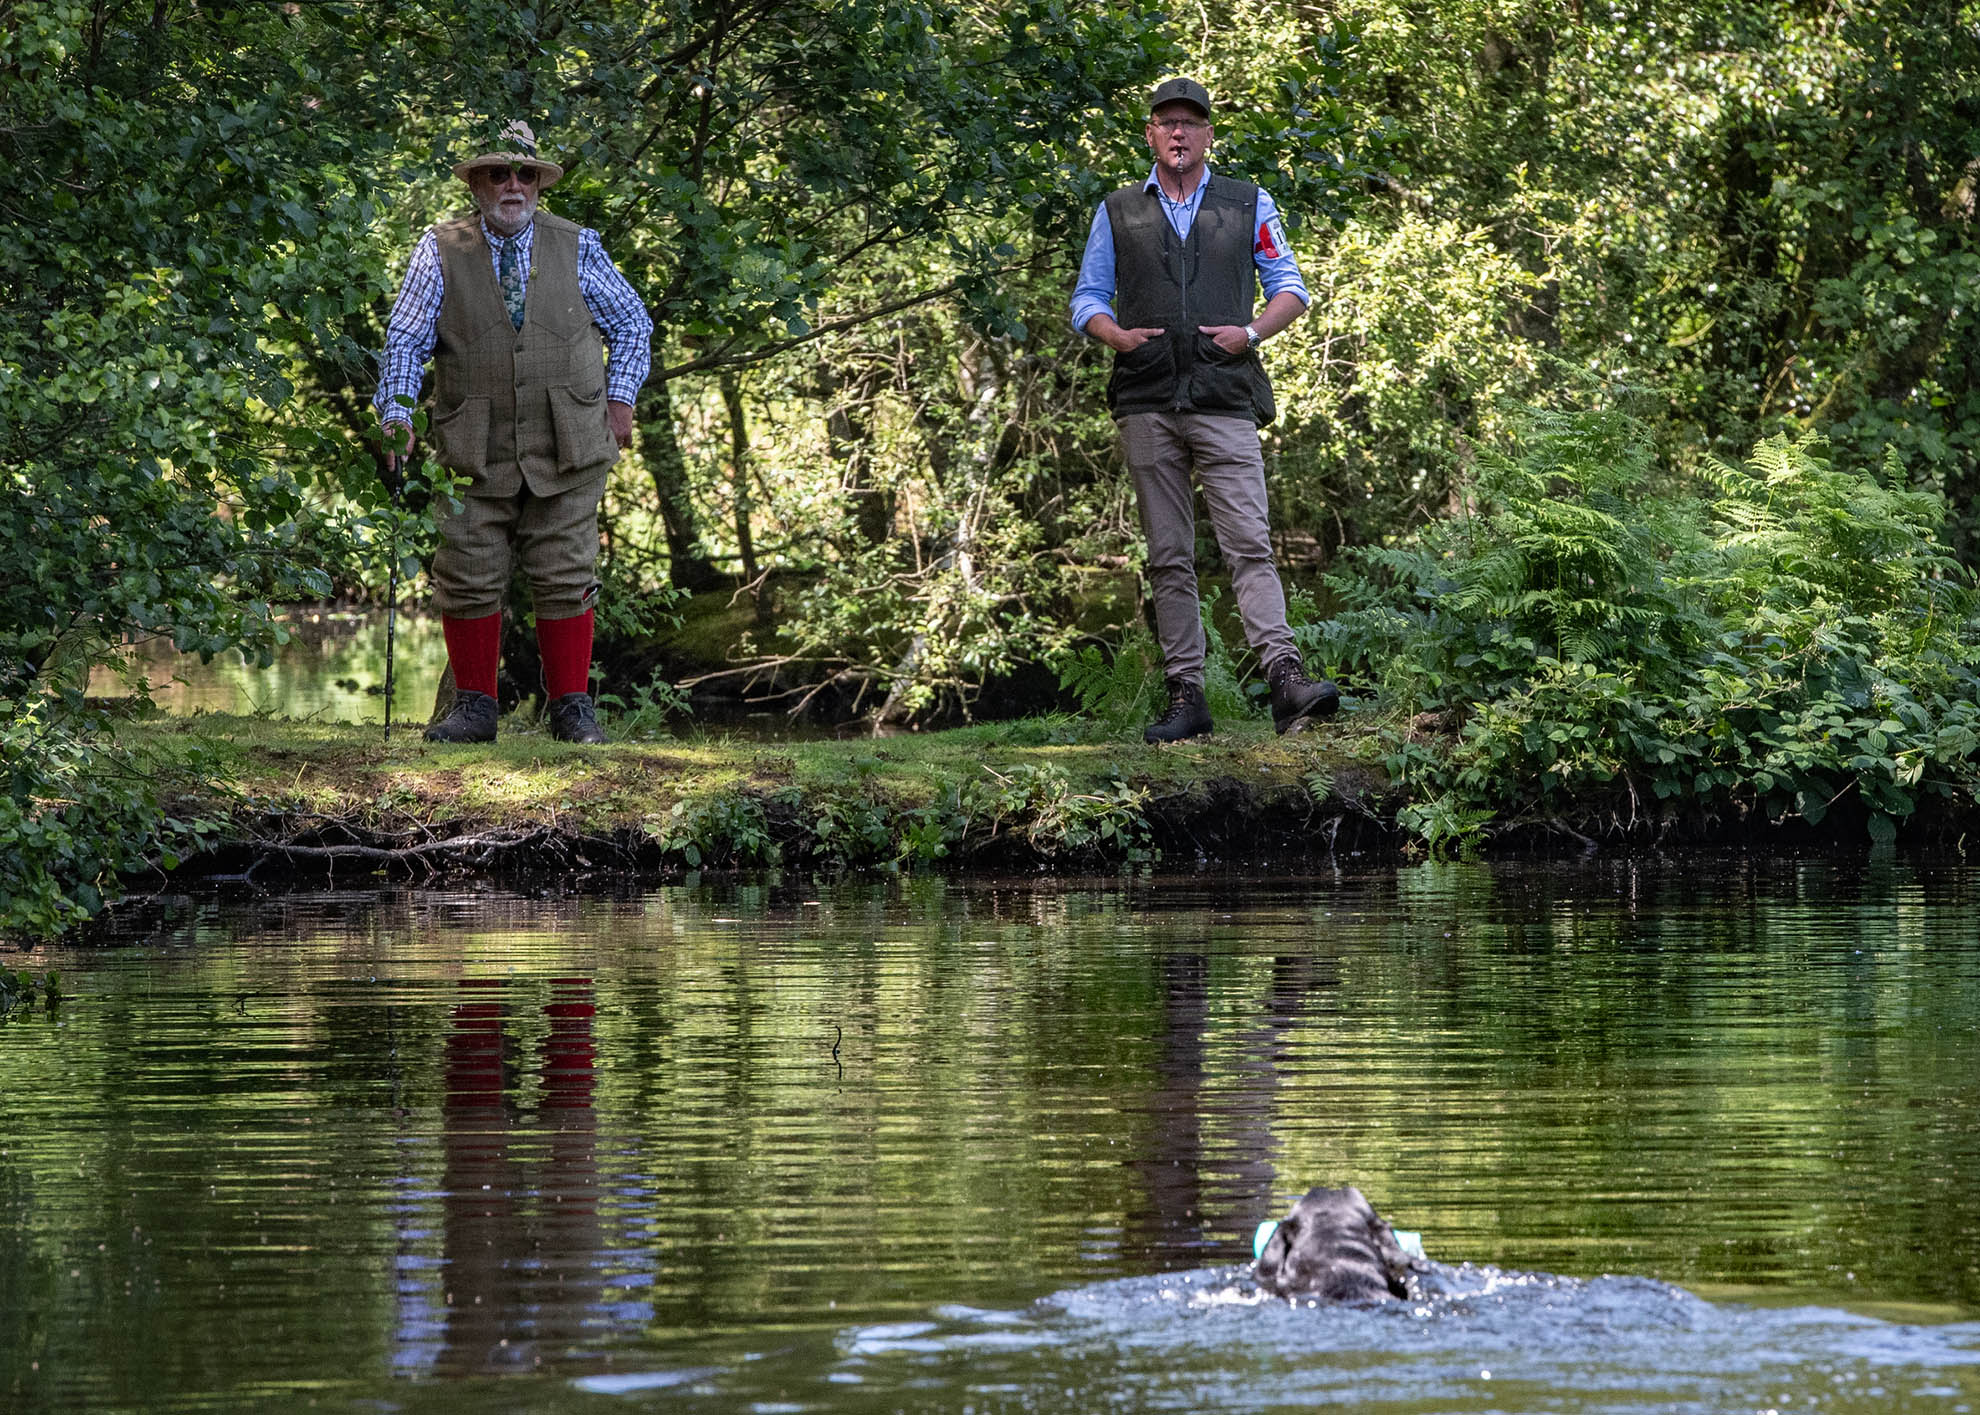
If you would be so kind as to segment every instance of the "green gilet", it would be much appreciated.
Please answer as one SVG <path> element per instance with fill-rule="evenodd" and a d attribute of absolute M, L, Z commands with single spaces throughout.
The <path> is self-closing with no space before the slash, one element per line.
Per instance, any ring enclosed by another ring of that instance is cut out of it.
<path fill-rule="evenodd" d="M 539 211 L 536 216 L 524 319 L 519 329 L 512 325 L 479 215 L 444 223 L 435 228 L 443 285 L 434 356 L 434 411 L 429 434 L 442 464 L 473 479 L 470 495 L 513 496 L 526 484 L 534 495 L 550 495 L 602 476 L 619 454 L 606 415 L 604 345 L 580 290 L 577 271 L 579 226 Z"/>
<path fill-rule="evenodd" d="M 1176 235 L 1157 192 L 1140 184 L 1119 189 L 1104 201 L 1116 252 L 1116 319 L 1123 328 L 1162 328 L 1165 333 L 1116 358 L 1108 389 L 1109 406 L 1116 418 L 1138 412 L 1169 411 L 1245 417 L 1264 427 L 1276 414 L 1270 384 L 1256 350 L 1228 355 L 1198 325 L 1247 325 L 1254 318 L 1257 283 L 1253 260 L 1258 187 L 1212 173 L 1186 240 Z"/>

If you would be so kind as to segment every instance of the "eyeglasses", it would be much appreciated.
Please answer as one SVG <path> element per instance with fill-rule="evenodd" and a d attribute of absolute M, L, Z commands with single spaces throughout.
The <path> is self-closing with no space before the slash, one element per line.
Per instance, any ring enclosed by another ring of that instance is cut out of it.
<path fill-rule="evenodd" d="M 512 176 L 524 186 L 532 186 L 536 184 L 541 170 L 532 166 L 516 166 L 502 165 L 484 167 L 480 169 L 495 186 L 507 185 Z"/>
<path fill-rule="evenodd" d="M 1148 122 L 1151 128 L 1190 132 L 1208 129 L 1212 125 L 1205 121 L 1192 118 L 1157 118 L 1151 117 Z"/>

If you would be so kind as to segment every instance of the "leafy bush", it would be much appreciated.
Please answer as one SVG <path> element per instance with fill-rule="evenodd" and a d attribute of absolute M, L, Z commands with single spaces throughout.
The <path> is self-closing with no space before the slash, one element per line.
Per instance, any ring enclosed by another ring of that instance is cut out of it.
<path fill-rule="evenodd" d="M 1061 689 L 1072 694 L 1081 714 L 1112 730 L 1125 731 L 1158 713 L 1163 702 L 1160 652 L 1147 628 L 1137 622 L 1112 647 L 1088 643 L 1062 657 L 1057 664 Z"/>
<path fill-rule="evenodd" d="M 1360 550 L 1353 558 L 1362 573 L 1334 582 L 1348 608 L 1315 633 L 1340 670 L 1380 682 L 1388 701 L 1406 714 L 1457 708 L 1465 718 L 1457 743 L 1445 749 L 1398 725 L 1389 732 L 1390 770 L 1414 795 L 1402 821 L 1435 848 L 1462 846 L 1493 826 L 1580 816 L 1595 796 L 1626 825 L 1664 801 L 1715 802 L 1814 824 L 1852 795 L 1868 810 L 1871 835 L 1886 840 L 1926 795 L 1970 795 L 1980 739 L 1980 634 L 1971 579 L 1938 539 L 1945 512 L 1937 496 L 1905 488 L 1894 456 L 1877 473 L 1834 466 L 1816 437 L 1766 439 L 1743 466 L 1709 464 L 1717 496 L 1708 502 L 1650 492 L 1648 438 L 1625 413 L 1527 414 L 1512 453 L 1482 456 L 1472 508 L 1398 546 Z"/>
<path fill-rule="evenodd" d="M 690 868 L 776 864 L 782 853 L 772 834 L 763 801 L 744 792 L 723 792 L 700 798 L 675 801 L 666 817 L 648 822 L 648 830 L 664 852 L 680 856 Z"/>
<path fill-rule="evenodd" d="M 120 875 L 156 866 L 173 867 L 181 853 L 196 848 L 209 825 L 174 819 L 158 800 L 147 771 L 86 718 L 51 699 L 12 703 L 0 723 L 0 762 L 4 762 L 5 793 L 0 793 L 0 938 L 47 937 L 88 918 L 121 894 Z"/>
<path fill-rule="evenodd" d="M 614 713 L 614 724 L 621 733 L 630 736 L 650 736 L 660 733 L 669 717 L 692 716 L 691 700 L 686 692 L 666 679 L 663 670 L 655 668 L 650 674 L 648 681 L 634 689 L 629 700 L 616 694 L 600 693 L 598 703 Z"/>
<path fill-rule="evenodd" d="M 1076 791 L 1068 774 L 1057 766 L 1020 764 L 1001 774 L 985 767 L 985 776 L 967 785 L 962 798 L 969 815 L 987 820 L 991 837 L 1004 832 L 1019 835 L 1032 849 L 1045 856 L 1063 855 L 1079 858 L 1117 858 L 1139 863 L 1155 858 L 1151 829 L 1143 809 L 1147 793 L 1118 780 L 1089 793 Z"/>

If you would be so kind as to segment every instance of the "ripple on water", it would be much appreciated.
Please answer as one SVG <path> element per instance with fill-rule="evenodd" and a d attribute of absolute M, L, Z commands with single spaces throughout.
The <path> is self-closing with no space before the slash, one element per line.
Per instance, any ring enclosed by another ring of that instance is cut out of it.
<path fill-rule="evenodd" d="M 928 1320 L 856 1328 L 841 1336 L 840 1349 L 869 1385 L 898 1386 L 934 1367 L 964 1367 L 979 1409 L 998 1409 L 998 1395 L 1057 1388 L 1079 1408 L 1274 1410 L 1336 1405 L 1371 1411 L 1553 1410 L 1587 1412 L 1826 1411 L 1831 1415 L 1970 1410 L 1980 1399 L 1980 1323 L 1911 1326 L 1819 1306 L 1775 1309 L 1709 1302 L 1671 1284 L 1635 1277 L 1570 1278 L 1481 1267 L 1433 1264 L 1424 1301 L 1351 1306 L 1282 1299 L 1260 1292 L 1243 1266 L 1133 1278 L 1070 1289 L 1017 1312 L 940 1308 Z"/>

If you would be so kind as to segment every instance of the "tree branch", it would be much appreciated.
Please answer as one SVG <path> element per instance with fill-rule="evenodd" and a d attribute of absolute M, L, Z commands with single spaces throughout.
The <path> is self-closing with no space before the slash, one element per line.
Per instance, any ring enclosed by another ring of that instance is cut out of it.
<path fill-rule="evenodd" d="M 939 288 L 914 294 L 860 313 L 843 317 L 812 329 L 804 335 L 790 337 L 744 354 L 731 355 L 726 352 L 738 341 L 731 339 L 714 352 L 688 362 L 656 371 L 649 376 L 649 382 L 663 382 L 689 374 L 724 368 L 745 366 L 765 361 L 834 333 L 870 322 L 901 310 L 944 299 L 956 294 L 961 282 L 951 282 Z"/>

